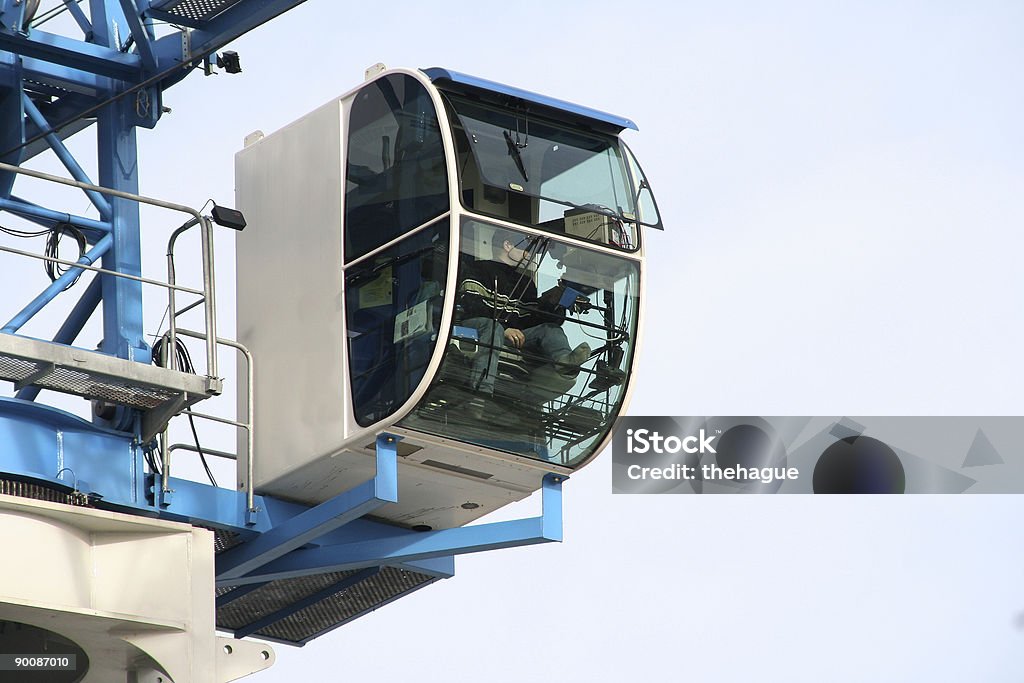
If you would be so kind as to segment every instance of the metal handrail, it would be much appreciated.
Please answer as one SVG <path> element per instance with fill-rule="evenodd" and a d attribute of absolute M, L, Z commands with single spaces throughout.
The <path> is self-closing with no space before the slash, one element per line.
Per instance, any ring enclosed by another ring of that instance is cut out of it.
<path fill-rule="evenodd" d="M 246 422 L 234 421 L 216 416 L 199 413 L 188 410 L 184 412 L 193 416 L 242 428 L 246 430 L 246 472 L 245 479 L 241 484 L 246 490 L 247 510 L 255 511 L 255 502 L 253 486 L 254 473 L 253 450 L 255 428 L 254 403 L 254 359 L 252 353 L 242 344 L 236 341 L 217 337 L 214 342 L 233 348 L 242 354 L 246 361 Z M 164 491 L 168 490 L 170 477 L 170 448 L 164 449 L 163 478 Z M 178 334 L 198 339 L 207 339 L 208 335 L 182 328 L 177 330 Z M 166 429 L 162 437 L 166 445 Z"/>
<path fill-rule="evenodd" d="M 183 443 L 175 443 L 168 447 L 168 453 L 177 450 L 183 450 L 200 454 L 231 460 L 237 460 L 237 454 L 208 448 L 201 448 Z"/>
<path fill-rule="evenodd" d="M 84 264 L 74 261 L 52 257 L 0 245 L 0 251 L 63 265 L 70 266 L 81 269 L 123 278 L 143 283 L 162 287 L 203 297 L 203 291 L 178 285 L 172 285 L 161 281 L 114 271 L 100 267 Z M 191 308 L 203 302 L 198 301 L 188 307 Z M 179 314 L 185 312 L 184 308 Z"/>
<path fill-rule="evenodd" d="M 197 224 L 202 225 L 202 253 L 203 291 L 178 286 L 173 280 L 173 273 L 169 273 L 170 282 L 166 283 L 150 279 L 100 268 L 91 265 L 43 256 L 1 246 L 0 251 L 36 258 L 69 266 L 73 269 L 88 270 L 166 288 L 168 292 L 172 344 L 175 336 L 174 293 L 178 290 L 202 297 L 205 311 L 205 327 L 210 333 L 206 339 L 206 365 L 207 377 L 217 378 L 216 342 L 216 315 L 212 224 L 210 219 L 191 207 L 76 180 L 0 162 L 0 171 L 6 171 L 81 189 L 187 214 L 193 217 L 173 233 L 168 252 L 173 248 L 173 241 L 181 232 Z M 172 353 L 172 368 L 175 363 Z"/>
<path fill-rule="evenodd" d="M 0 162 L 0 171 L 7 171 L 157 207 L 188 214 L 192 217 L 173 232 L 169 240 L 167 249 L 168 283 L 80 263 L 1 246 L 0 250 L 69 266 L 166 288 L 168 292 L 169 344 L 164 346 L 168 353 L 167 366 L 178 370 L 175 350 L 177 335 L 192 337 L 206 341 L 206 371 L 208 377 L 217 378 L 217 343 L 232 347 L 245 355 L 247 366 L 247 423 L 234 422 L 208 415 L 186 411 L 197 417 L 228 423 L 247 430 L 246 452 L 247 470 L 244 485 L 247 495 L 247 508 L 250 512 L 255 510 L 253 486 L 254 473 L 253 456 L 254 409 L 253 396 L 253 358 L 251 352 L 240 343 L 217 337 L 213 234 L 212 220 L 191 207 L 57 176 Z M 177 286 L 172 254 L 177 239 L 183 232 L 197 225 L 201 225 L 201 238 L 203 290 Z M 204 304 L 206 334 L 177 327 L 177 316 L 195 307 L 200 303 Z M 162 475 L 163 492 L 169 492 L 170 466 L 170 451 L 166 427 L 160 436 L 165 460 Z M 175 292 L 183 292 L 201 297 L 198 301 L 177 312 Z"/>

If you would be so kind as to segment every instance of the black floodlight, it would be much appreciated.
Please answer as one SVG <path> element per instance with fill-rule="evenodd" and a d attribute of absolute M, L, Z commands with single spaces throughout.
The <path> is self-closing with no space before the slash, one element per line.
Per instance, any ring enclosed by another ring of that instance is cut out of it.
<path fill-rule="evenodd" d="M 217 62 L 218 66 L 224 69 L 228 74 L 236 74 L 241 72 L 239 53 L 232 51 L 225 51 L 217 56 Z"/>
<path fill-rule="evenodd" d="M 214 205 L 212 212 L 212 218 L 218 225 L 236 230 L 241 232 L 246 226 L 246 222 L 242 212 L 230 208 Z"/>

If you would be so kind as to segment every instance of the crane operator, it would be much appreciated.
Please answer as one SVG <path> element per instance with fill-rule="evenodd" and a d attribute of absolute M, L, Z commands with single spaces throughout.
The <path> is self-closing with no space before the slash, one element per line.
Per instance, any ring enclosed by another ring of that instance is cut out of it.
<path fill-rule="evenodd" d="M 478 395 L 466 409 L 473 418 L 482 415 L 485 397 L 493 396 L 501 345 L 508 345 L 521 351 L 527 359 L 541 359 L 554 364 L 558 372 L 568 378 L 579 374 L 580 365 L 589 358 L 592 348 L 585 342 L 571 349 L 562 325 L 566 311 L 558 303 L 564 288 L 556 286 L 538 297 L 531 270 L 532 253 L 542 238 L 529 238 L 498 227 L 491 238 L 493 260 L 468 260 L 462 264 L 462 275 L 458 290 L 458 302 L 462 312 L 459 324 L 477 330 L 482 347 L 488 349 L 471 356 L 468 381 Z"/>

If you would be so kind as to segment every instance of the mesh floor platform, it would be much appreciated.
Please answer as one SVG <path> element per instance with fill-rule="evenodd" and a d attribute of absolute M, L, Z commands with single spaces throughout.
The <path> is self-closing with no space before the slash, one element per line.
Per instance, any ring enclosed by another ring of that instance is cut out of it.
<path fill-rule="evenodd" d="M 219 380 L 126 360 L 87 350 L 10 334 L 0 334 L 0 380 L 12 381 L 17 389 L 26 386 L 33 386 L 144 410 L 143 425 L 144 437 L 148 439 L 160 431 L 171 417 L 194 403 L 222 392 Z"/>
<path fill-rule="evenodd" d="M 352 579 L 365 571 L 337 572 L 306 577 L 273 581 L 246 593 L 246 586 L 238 590 L 241 596 L 217 608 L 216 627 L 230 631 L 250 631 L 256 624 L 261 626 L 250 635 L 286 643 L 300 645 L 417 589 L 436 581 L 438 577 L 393 567 L 382 567 L 379 571 L 351 585 Z M 218 588 L 218 600 L 224 600 L 235 588 Z"/>

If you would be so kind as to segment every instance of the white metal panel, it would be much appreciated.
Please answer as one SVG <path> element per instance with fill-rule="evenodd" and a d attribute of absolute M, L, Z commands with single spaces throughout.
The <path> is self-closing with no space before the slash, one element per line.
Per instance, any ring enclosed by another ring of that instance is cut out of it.
<path fill-rule="evenodd" d="M 84 683 L 132 680 L 128 674 L 142 675 L 155 671 L 178 683 L 223 683 L 245 668 L 252 672 L 273 664 L 273 650 L 264 645 L 245 646 L 236 665 L 216 656 L 215 601 L 213 532 L 179 523 L 10 496 L 0 495 L 0 520 L 5 532 L 5 558 L 0 564 L 0 618 L 51 630 L 76 643 L 89 657 L 90 667 Z"/>
<path fill-rule="evenodd" d="M 236 155 L 236 202 L 247 218 L 248 226 L 236 241 L 238 339 L 252 351 L 255 363 L 255 484 L 278 478 L 297 465 L 336 453 L 345 439 L 348 404 L 345 360 L 342 241 L 343 146 L 341 128 L 343 101 L 332 101 L 294 123 L 245 148 Z M 243 408 L 245 397 L 240 391 L 239 408 Z"/>

